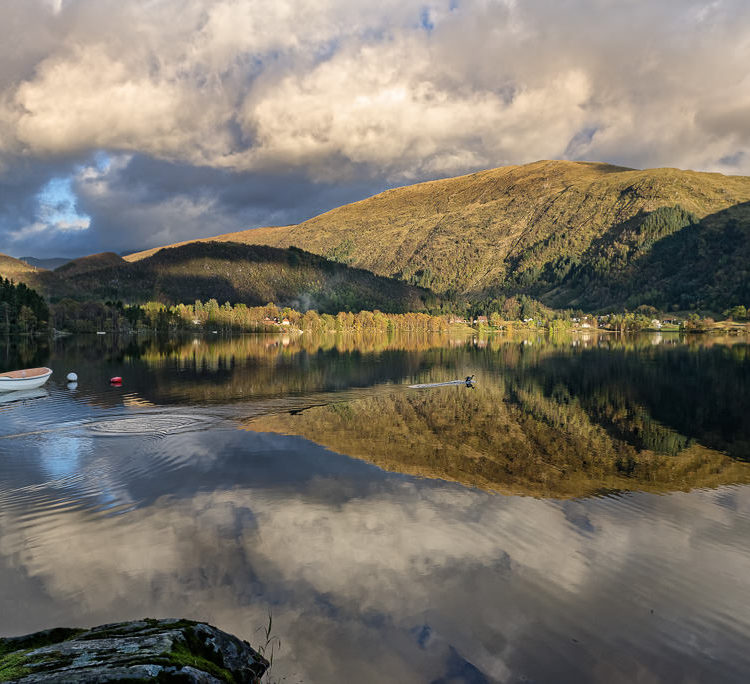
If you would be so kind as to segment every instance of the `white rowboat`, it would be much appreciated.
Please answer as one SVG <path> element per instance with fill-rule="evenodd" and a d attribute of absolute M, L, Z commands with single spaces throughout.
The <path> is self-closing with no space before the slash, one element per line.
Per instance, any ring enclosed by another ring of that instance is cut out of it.
<path fill-rule="evenodd" d="M 46 367 L 34 368 L 11 371 L 0 374 L 0 392 L 31 389 L 43 386 L 54 371 Z"/>

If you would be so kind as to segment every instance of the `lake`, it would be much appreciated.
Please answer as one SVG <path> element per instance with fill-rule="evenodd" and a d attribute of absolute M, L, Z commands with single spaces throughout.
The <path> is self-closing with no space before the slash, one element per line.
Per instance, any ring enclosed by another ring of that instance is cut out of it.
<path fill-rule="evenodd" d="M 0 635 L 16 635 L 54 626 L 87 626 L 133 618 L 176 616 L 204 620 L 263 647 L 270 613 L 275 651 L 269 682 L 746 682 L 750 666 L 750 348 L 747 339 L 648 335 L 626 338 L 593 334 L 563 337 L 328 337 L 256 335 L 158 340 L 144 337 L 75 336 L 40 345 L 22 341 L 0 345 L 1 370 L 48 364 L 55 373 L 42 390 L 0 395 Z M 476 385 L 412 389 L 411 384 L 437 383 L 476 374 Z M 69 371 L 78 373 L 77 387 L 65 382 Z M 118 388 L 108 382 L 116 374 L 124 379 Z"/>

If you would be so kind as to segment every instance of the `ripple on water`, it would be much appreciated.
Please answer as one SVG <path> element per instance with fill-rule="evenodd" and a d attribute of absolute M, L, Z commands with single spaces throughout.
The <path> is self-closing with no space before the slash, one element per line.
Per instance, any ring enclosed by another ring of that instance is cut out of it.
<path fill-rule="evenodd" d="M 162 436 L 181 432 L 207 428 L 213 421 L 207 417 L 192 415 L 153 415 L 146 414 L 136 416 L 97 421 L 86 426 L 89 432 L 97 436 Z"/>
<path fill-rule="evenodd" d="M 139 495 L 131 491 L 134 483 L 159 480 L 169 473 L 182 469 L 190 463 L 191 451 L 184 441 L 190 432 L 207 429 L 221 420 L 210 416 L 148 412 L 136 415 L 102 418 L 62 425 L 56 428 L 5 436 L 8 455 L 0 464 L 0 510 L 12 517 L 13 524 L 26 535 L 26 543 L 36 537 L 48 517 L 78 511 L 85 516 L 111 515 L 138 505 Z"/>

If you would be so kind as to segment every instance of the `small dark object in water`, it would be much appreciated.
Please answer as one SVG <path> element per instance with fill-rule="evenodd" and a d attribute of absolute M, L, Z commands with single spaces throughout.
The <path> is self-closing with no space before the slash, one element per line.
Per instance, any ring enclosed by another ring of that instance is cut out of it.
<path fill-rule="evenodd" d="M 475 383 L 473 379 L 474 376 L 471 376 L 465 380 L 460 380 L 432 383 L 409 385 L 409 389 L 423 389 L 450 386 L 465 386 L 474 389 Z"/>

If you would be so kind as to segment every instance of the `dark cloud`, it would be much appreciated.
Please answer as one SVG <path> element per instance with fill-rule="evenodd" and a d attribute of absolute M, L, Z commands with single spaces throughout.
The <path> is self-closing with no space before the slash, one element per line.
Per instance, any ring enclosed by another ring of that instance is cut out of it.
<path fill-rule="evenodd" d="M 266 225 L 285 225 L 298 222 L 335 206 L 359 199 L 363 196 L 385 189 L 385 185 L 364 181 L 345 184 L 313 182 L 301 172 L 278 174 L 240 173 L 166 162 L 137 155 L 132 157 L 111 157 L 109 168 L 101 169 L 94 165 L 78 165 L 73 172 L 73 188 L 78 198 L 78 211 L 91 218 L 89 230 L 68 232 L 51 230 L 45 232 L 43 246 L 39 243 L 38 234 L 23 235 L 13 242 L 11 252 L 17 255 L 32 253 L 42 256 L 57 255 L 71 256 L 101 251 L 127 251 Z M 25 215 L 33 217 L 34 201 L 28 200 L 25 206 Z"/>
<path fill-rule="evenodd" d="M 260 226 L 297 223 L 329 209 L 386 189 L 386 183 L 364 178 L 347 183 L 314 182 L 300 170 L 285 173 L 235 172 L 163 161 L 140 155 L 108 156 L 109 167 L 100 168 L 93 157 L 55 164 L 27 163 L 17 167 L 18 173 L 4 178 L 0 186 L 0 251 L 15 256 L 76 256 L 103 251 L 124 252 Z M 72 188 L 77 198 L 77 212 L 91 220 L 88 230 L 62 230 L 41 220 L 39 194 L 52 178 L 72 178 Z"/>

